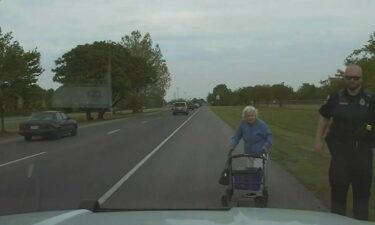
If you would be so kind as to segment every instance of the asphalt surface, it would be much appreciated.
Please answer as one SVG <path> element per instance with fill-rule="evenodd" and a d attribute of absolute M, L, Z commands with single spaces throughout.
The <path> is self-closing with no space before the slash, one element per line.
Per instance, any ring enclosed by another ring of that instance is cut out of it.
<path fill-rule="evenodd" d="M 208 108 L 201 108 L 198 114 L 193 118 L 149 160 L 136 172 L 102 205 L 108 208 L 123 208 L 132 209 L 149 208 L 153 209 L 158 208 L 185 208 L 189 209 L 200 208 L 216 208 L 221 207 L 221 197 L 225 191 L 225 187 L 218 184 L 219 175 L 224 166 L 229 146 L 229 141 L 234 131 Z M 267 182 L 270 195 L 267 207 L 322 211 L 328 211 L 326 207 L 292 176 L 270 159 L 268 165 Z M 234 153 L 242 153 L 243 145 L 241 142 Z M 244 167 L 243 161 L 234 162 L 234 167 Z M 246 202 L 245 206 L 252 206 L 250 202 Z M 241 197 L 241 192 L 233 197 Z"/>
<path fill-rule="evenodd" d="M 221 206 L 220 198 L 225 188 L 216 182 L 225 162 L 229 139 L 234 131 L 205 106 L 187 115 L 173 116 L 169 111 L 143 116 L 112 121 L 80 128 L 77 137 L 68 137 L 58 140 L 39 139 L 31 142 L 25 142 L 22 138 L 0 143 L 0 214 L 7 214 L 48 210 L 75 209 L 82 200 L 98 199 L 105 208 L 216 208 Z M 268 207 L 316 210 L 327 210 L 324 206 L 307 190 L 279 166 L 271 160 L 269 164 L 268 180 L 270 195 Z"/>

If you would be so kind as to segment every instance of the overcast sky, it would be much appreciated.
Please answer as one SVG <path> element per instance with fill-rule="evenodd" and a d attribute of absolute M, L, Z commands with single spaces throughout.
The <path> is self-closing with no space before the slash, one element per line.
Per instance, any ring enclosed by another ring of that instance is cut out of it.
<path fill-rule="evenodd" d="M 225 83 L 230 89 L 257 84 L 272 84 L 284 82 L 297 89 L 302 82 L 316 83 L 334 73 L 339 68 L 343 68 L 343 61 L 354 49 L 362 47 L 375 30 L 375 0 L 292 0 L 288 1 L 274 0 L 224 0 L 163 0 L 154 1 L 128 0 L 62 0 L 58 1 L 48 0 L 0 0 L 0 25 L 4 33 L 12 31 L 14 39 L 20 42 L 27 50 L 37 47 L 42 55 L 42 65 L 45 70 L 38 83 L 45 88 L 56 88 L 60 84 L 53 83 L 51 70 L 54 66 L 54 60 L 77 45 L 102 40 L 119 41 L 121 37 L 135 30 L 150 33 L 154 42 L 159 44 L 170 69 L 172 81 L 166 99 L 172 99 L 178 90 L 180 97 L 206 97 L 216 84 Z"/>

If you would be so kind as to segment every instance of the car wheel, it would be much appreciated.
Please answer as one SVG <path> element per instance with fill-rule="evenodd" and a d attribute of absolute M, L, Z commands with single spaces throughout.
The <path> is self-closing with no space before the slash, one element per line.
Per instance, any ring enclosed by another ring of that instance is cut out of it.
<path fill-rule="evenodd" d="M 75 129 L 74 127 L 71 133 L 72 136 L 76 136 L 78 132 L 78 129 L 76 125 Z"/>
<path fill-rule="evenodd" d="M 32 136 L 24 136 L 25 141 L 31 141 L 32 140 Z"/>

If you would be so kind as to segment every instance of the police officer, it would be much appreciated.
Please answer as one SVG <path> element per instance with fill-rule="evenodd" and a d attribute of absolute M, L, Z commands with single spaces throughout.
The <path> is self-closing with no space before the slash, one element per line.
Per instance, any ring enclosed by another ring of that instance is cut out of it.
<path fill-rule="evenodd" d="M 353 195 L 353 213 L 355 218 L 368 221 L 370 191 L 372 180 L 372 149 L 374 142 L 375 108 L 375 97 L 364 89 L 362 85 L 362 70 L 360 66 L 352 64 L 347 66 L 344 75 L 346 89 L 330 94 L 325 103 L 319 110 L 320 116 L 316 133 L 315 150 L 320 153 L 323 143 L 323 137 L 328 127 L 330 127 L 325 139 L 331 155 L 331 159 L 329 171 L 329 181 L 331 189 L 331 212 L 343 215 L 346 215 L 346 202 L 348 189 L 350 184 L 352 185 Z"/>

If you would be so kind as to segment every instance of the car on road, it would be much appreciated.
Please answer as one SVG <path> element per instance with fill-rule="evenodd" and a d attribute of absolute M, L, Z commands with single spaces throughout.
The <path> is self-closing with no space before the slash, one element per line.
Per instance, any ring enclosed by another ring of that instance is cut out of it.
<path fill-rule="evenodd" d="M 188 109 L 190 110 L 194 110 L 195 109 L 195 105 L 193 103 L 189 102 L 188 105 Z"/>
<path fill-rule="evenodd" d="M 72 119 L 64 113 L 57 111 L 44 111 L 42 112 L 36 112 L 32 113 L 28 120 L 19 124 L 19 134 L 24 137 L 26 141 L 31 141 L 33 136 L 51 137 L 55 137 L 53 138 L 59 139 L 63 136 L 69 134 L 73 136 L 77 135 L 78 126 L 76 121 Z"/>
<path fill-rule="evenodd" d="M 188 105 L 187 102 L 175 102 L 173 105 L 172 109 L 173 115 L 175 115 L 179 113 L 185 114 L 188 115 L 189 113 Z"/>

